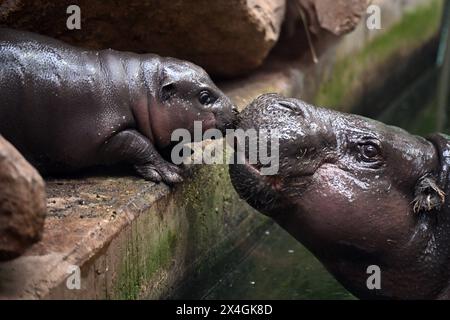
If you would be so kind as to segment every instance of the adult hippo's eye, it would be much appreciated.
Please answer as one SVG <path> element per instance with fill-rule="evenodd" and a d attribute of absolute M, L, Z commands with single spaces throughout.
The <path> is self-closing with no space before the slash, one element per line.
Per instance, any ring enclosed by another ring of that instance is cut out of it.
<path fill-rule="evenodd" d="M 361 144 L 359 147 L 362 160 L 368 162 L 374 162 L 379 160 L 380 152 L 379 147 L 376 145 L 372 143 L 364 143 L 366 144 Z"/>
<path fill-rule="evenodd" d="M 199 93 L 198 99 L 201 104 L 206 105 L 211 104 L 213 101 L 214 100 L 211 94 L 208 90 L 204 90 Z"/>

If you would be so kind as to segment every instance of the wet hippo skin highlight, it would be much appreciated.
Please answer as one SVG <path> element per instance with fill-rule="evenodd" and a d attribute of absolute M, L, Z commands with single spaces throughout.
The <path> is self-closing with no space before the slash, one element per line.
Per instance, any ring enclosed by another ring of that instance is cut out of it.
<path fill-rule="evenodd" d="M 158 151 L 170 147 L 172 131 L 181 127 L 193 131 L 194 121 L 203 121 L 203 130 L 217 128 L 223 131 L 232 125 L 235 113 L 232 103 L 214 84 L 203 69 L 189 62 L 147 54 L 138 55 L 133 53 L 110 50 L 92 51 L 74 47 L 50 38 L 31 33 L 0 28 L 0 133 L 8 140 L 43 174 L 65 173 L 96 165 L 107 165 L 123 162 L 130 163 L 144 179 L 172 184 L 182 180 L 180 169 L 162 158 Z"/>
<path fill-rule="evenodd" d="M 296 99 L 285 98 L 275 94 L 266 94 L 255 99 L 239 116 L 238 127 L 243 129 L 270 130 L 277 129 L 280 146 L 279 172 L 275 175 L 265 176 L 260 174 L 260 165 L 242 164 L 230 165 L 230 174 L 233 185 L 241 197 L 256 209 L 272 218 L 312 252 L 349 291 L 361 298 L 426 299 L 450 298 L 449 280 L 450 276 L 450 218 L 449 195 L 450 140 L 448 136 L 437 134 L 425 138 L 412 135 L 401 129 L 359 116 L 315 107 Z M 369 290 L 366 284 L 368 277 L 367 268 L 372 265 L 378 265 L 381 271 L 381 289 Z"/>

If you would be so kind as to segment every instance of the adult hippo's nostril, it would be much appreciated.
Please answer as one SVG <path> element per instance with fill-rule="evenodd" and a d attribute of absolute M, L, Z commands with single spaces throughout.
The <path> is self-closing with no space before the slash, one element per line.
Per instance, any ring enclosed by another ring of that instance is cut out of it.
<path fill-rule="evenodd" d="M 228 129 L 235 129 L 236 127 L 236 122 L 235 120 L 231 120 L 231 121 L 225 123 L 224 126 L 225 130 Z"/>
<path fill-rule="evenodd" d="M 291 101 L 283 100 L 285 101 L 281 101 L 277 102 L 277 107 L 281 109 L 287 110 L 296 114 L 297 115 L 304 116 L 303 110 L 301 108 L 298 104 L 292 101 Z"/>

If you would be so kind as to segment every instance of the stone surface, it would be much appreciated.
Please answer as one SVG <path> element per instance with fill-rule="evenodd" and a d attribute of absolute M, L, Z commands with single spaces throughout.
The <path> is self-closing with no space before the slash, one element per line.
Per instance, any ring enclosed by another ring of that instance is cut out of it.
<path fill-rule="evenodd" d="M 30 246 L 41 239 L 46 211 L 45 188 L 44 182 L 38 173 L 22 156 L 13 146 L 0 136 L 0 261 L 12 259 L 20 255 Z"/>
<path fill-rule="evenodd" d="M 303 10 L 308 21 L 308 25 L 311 32 L 317 34 L 322 30 L 326 30 L 338 36 L 345 34 L 353 30 L 357 26 L 365 12 L 367 5 L 367 0 L 289 0 L 291 1 L 299 3 Z M 295 4 L 290 4 L 290 10 L 295 10 Z"/>
<path fill-rule="evenodd" d="M 319 23 L 322 28 L 331 32 L 336 35 L 341 35 L 352 31 L 360 21 L 365 12 L 367 5 L 367 0 L 316 0 L 316 9 Z"/>
<path fill-rule="evenodd" d="M 285 11 L 285 0 L 174 0 L 170 1 L 154 0 L 132 0 L 124 2 L 114 2 L 113 9 L 109 1 L 59 1 L 39 0 L 35 1 L 13 0 L 0 1 L 0 24 L 20 29 L 24 29 L 52 36 L 77 45 L 92 48 L 110 48 L 138 52 L 150 52 L 190 60 L 202 66 L 209 72 L 216 75 L 229 76 L 246 73 L 260 65 L 276 42 L 278 38 Z M 81 30 L 67 30 L 66 23 L 68 16 L 66 9 L 69 4 L 78 4 L 81 9 Z"/>

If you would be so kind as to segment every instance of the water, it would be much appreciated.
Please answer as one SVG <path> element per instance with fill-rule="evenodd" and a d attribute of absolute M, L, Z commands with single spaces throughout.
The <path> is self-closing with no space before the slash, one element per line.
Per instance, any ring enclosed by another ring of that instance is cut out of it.
<path fill-rule="evenodd" d="M 395 100 L 389 105 L 384 108 L 384 112 L 379 115 L 378 119 L 385 123 L 398 126 L 404 128 L 412 133 L 425 136 L 436 131 L 439 121 L 438 122 L 439 115 L 437 111 L 437 94 L 436 90 L 438 79 L 438 69 L 431 69 L 418 79 L 404 92 Z"/>
<path fill-rule="evenodd" d="M 266 231 L 258 244 L 241 262 L 234 270 L 224 276 L 203 298 L 208 299 L 284 299 L 288 300 L 297 299 L 356 299 L 345 290 L 325 269 L 315 257 L 310 253 L 297 241 L 278 226 L 274 224 Z"/>

